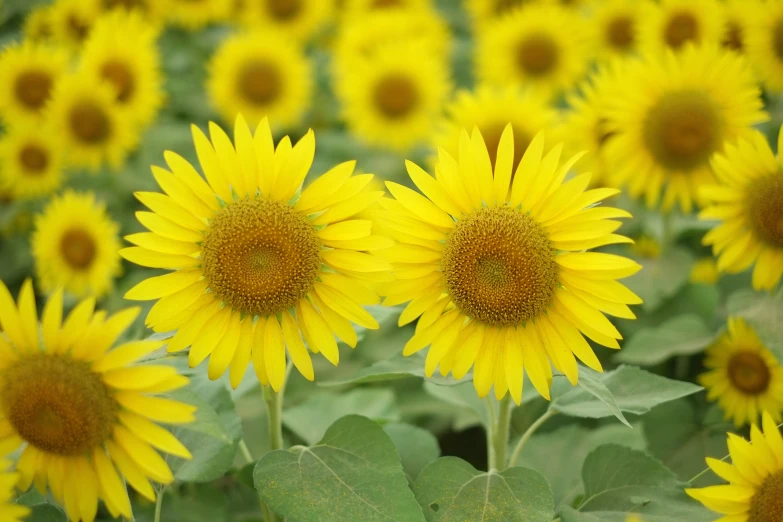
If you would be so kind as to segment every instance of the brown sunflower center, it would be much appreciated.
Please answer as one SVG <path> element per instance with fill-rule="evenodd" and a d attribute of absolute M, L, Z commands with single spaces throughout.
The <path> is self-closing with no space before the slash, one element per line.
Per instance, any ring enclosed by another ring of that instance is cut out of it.
<path fill-rule="evenodd" d="M 767 477 L 752 498 L 747 522 L 778 522 L 783 520 L 783 471 L 780 471 Z"/>
<path fill-rule="evenodd" d="M 405 5 L 404 0 L 373 0 L 372 5 L 373 8 L 379 8 L 400 7 Z"/>
<path fill-rule="evenodd" d="M 677 170 L 689 170 L 705 164 L 721 142 L 721 118 L 715 106 L 704 93 L 693 91 L 681 91 L 667 94 L 649 109 L 643 125 L 643 136 L 644 142 L 656 161 L 668 169 Z"/>
<path fill-rule="evenodd" d="M 302 9 L 301 0 L 266 0 L 267 8 L 270 14 L 275 18 L 282 20 L 289 20 L 295 17 Z"/>
<path fill-rule="evenodd" d="M 75 13 L 73 13 L 68 16 L 66 21 L 68 33 L 73 40 L 80 42 L 85 39 L 89 31 L 89 25 Z"/>
<path fill-rule="evenodd" d="M 527 3 L 527 0 L 494 0 L 494 11 L 496 15 L 504 14 L 514 9 Z"/>
<path fill-rule="evenodd" d="M 41 174 L 47 168 L 49 161 L 49 156 L 47 150 L 35 144 L 28 144 L 21 148 L 19 155 L 19 160 L 26 173 L 34 175 Z"/>
<path fill-rule="evenodd" d="M 633 19 L 628 16 L 617 16 L 609 22 L 606 28 L 606 37 L 610 45 L 616 49 L 624 51 L 630 48 L 634 42 L 634 30 Z"/>
<path fill-rule="evenodd" d="M 376 85 L 374 94 L 377 108 L 386 116 L 392 119 L 402 118 L 411 112 L 416 106 L 419 100 L 419 93 L 417 87 L 411 79 L 405 76 L 394 74 L 382 78 Z"/>
<path fill-rule="evenodd" d="M 494 124 L 482 129 L 482 135 L 485 141 L 488 151 L 493 169 L 496 163 L 498 147 L 506 124 Z M 514 156 L 512 168 L 512 173 L 515 171 L 524 153 L 532 140 L 532 138 L 515 127 L 511 126 L 514 138 Z"/>
<path fill-rule="evenodd" d="M 209 225 L 202 247 L 202 270 L 211 290 L 223 301 L 233 308 L 246 314 L 264 316 L 274 315 L 292 307 L 312 289 L 321 266 L 320 245 L 313 226 L 307 218 L 287 204 L 270 199 L 254 198 L 234 201 L 219 211 Z"/>
<path fill-rule="evenodd" d="M 722 42 L 725 47 L 737 51 L 742 51 L 743 47 L 742 34 L 742 30 L 739 24 L 733 21 L 728 23 L 728 28 L 725 36 Z"/>
<path fill-rule="evenodd" d="M 83 101 L 74 105 L 71 109 L 69 115 L 69 121 L 71 129 L 75 136 L 81 141 L 92 145 L 101 143 L 105 141 L 109 138 L 111 130 L 111 124 L 109 116 L 101 106 L 94 102 L 90 101 Z"/>
<path fill-rule="evenodd" d="M 543 76 L 549 73 L 557 66 L 559 59 L 559 49 L 556 43 L 549 35 L 543 34 L 533 34 L 521 41 L 517 49 L 517 65 L 521 71 L 530 76 Z"/>
<path fill-rule="evenodd" d="M 261 105 L 270 103 L 278 97 L 282 88 L 282 81 L 278 67 L 271 63 L 267 62 L 255 62 L 246 65 L 238 77 L 238 90 L 246 99 L 255 104 Z"/>
<path fill-rule="evenodd" d="M 768 388 L 771 377 L 770 371 L 766 363 L 762 357 L 755 352 L 745 351 L 740 351 L 731 357 L 728 364 L 728 372 L 730 380 L 736 388 L 749 395 L 756 395 L 764 393 Z"/>
<path fill-rule="evenodd" d="M 84 270 L 90 267 L 97 253 L 97 249 L 95 241 L 91 235 L 84 230 L 77 228 L 73 228 L 66 231 L 61 238 L 60 245 L 61 254 L 68 265 L 75 270 Z"/>
<path fill-rule="evenodd" d="M 783 173 L 779 172 L 756 179 L 748 188 L 746 198 L 747 212 L 751 226 L 756 234 L 765 242 L 779 248 L 783 248 Z"/>
<path fill-rule="evenodd" d="M 133 75 L 127 64 L 115 61 L 104 64 L 101 70 L 102 77 L 113 84 L 117 95 L 117 100 L 122 103 L 127 102 L 132 96 L 135 90 L 135 80 Z"/>
<path fill-rule="evenodd" d="M 447 238 L 441 266 L 447 291 L 453 301 L 465 315 L 489 325 L 510 325 L 524 323 L 540 315 L 551 303 L 557 284 L 558 268 L 553 256 L 555 252 L 545 230 L 528 215 L 514 208 L 482 208 L 458 222 Z"/>
<path fill-rule="evenodd" d="M 17 99 L 26 107 L 32 110 L 40 110 L 49 99 L 51 90 L 53 83 L 52 77 L 47 73 L 43 71 L 37 71 L 31 70 L 23 73 L 18 76 L 14 85 L 14 91 Z"/>
<path fill-rule="evenodd" d="M 98 447 L 110 436 L 118 407 L 110 392 L 98 374 L 91 371 L 89 363 L 74 360 L 66 356 L 40 353 L 24 357 L 4 371 L 0 393 L 0 399 L 4 415 L 22 439 L 41 451 L 64 456 L 72 456 L 86 454 Z"/>
<path fill-rule="evenodd" d="M 682 11 L 674 14 L 669 20 L 665 28 L 665 40 L 668 45 L 673 48 L 678 49 L 683 46 L 686 42 L 699 40 L 699 31 L 698 22 L 694 14 L 688 11 Z"/>

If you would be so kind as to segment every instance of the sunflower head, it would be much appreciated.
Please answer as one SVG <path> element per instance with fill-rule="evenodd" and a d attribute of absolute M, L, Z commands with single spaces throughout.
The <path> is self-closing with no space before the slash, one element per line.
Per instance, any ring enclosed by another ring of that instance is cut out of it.
<path fill-rule="evenodd" d="M 638 30 L 643 14 L 643 3 L 633 0 L 608 0 L 597 4 L 595 8 L 593 28 L 598 53 L 603 59 L 617 56 L 624 57 L 629 55 L 636 51 L 638 42 Z"/>
<path fill-rule="evenodd" d="M 169 21 L 175 25 L 194 31 L 201 29 L 208 25 L 221 22 L 226 20 L 230 17 L 232 6 L 232 2 L 225 0 L 167 0 L 168 5 L 165 13 Z"/>
<path fill-rule="evenodd" d="M 52 193 L 59 188 L 62 182 L 63 160 L 63 150 L 58 140 L 52 139 L 54 135 L 49 128 L 21 124 L 10 128 L 0 141 L 0 162 L 3 166 L 0 170 L 0 186 L 6 187 L 14 199 L 24 199 L 35 198 Z"/>
<path fill-rule="evenodd" d="M 252 0 L 244 3 L 239 16 L 249 27 L 257 27 L 262 26 L 277 30 L 289 37 L 304 42 L 310 40 L 329 22 L 333 15 L 334 2 L 326 2 L 318 0 Z"/>
<path fill-rule="evenodd" d="M 724 34 L 723 10 L 716 0 L 663 0 L 658 3 L 648 3 L 639 26 L 639 38 L 640 48 L 645 52 L 659 52 L 666 48 L 676 51 L 684 49 L 688 43 L 699 45 L 715 45 L 719 44 Z"/>
<path fill-rule="evenodd" d="M 707 257 L 695 261 L 692 267 L 689 279 L 691 283 L 710 285 L 714 285 L 720 277 L 715 260 L 711 257 Z"/>
<path fill-rule="evenodd" d="M 53 29 L 51 17 L 51 6 L 39 6 L 28 13 L 24 23 L 24 34 L 27 39 L 34 42 L 45 42 L 51 39 L 53 35 Z"/>
<path fill-rule="evenodd" d="M 742 6 L 748 18 L 748 30 L 744 40 L 746 55 L 754 66 L 754 70 L 767 89 L 777 92 L 783 89 L 783 2 L 759 2 L 746 2 Z"/>
<path fill-rule="evenodd" d="M 59 0 L 51 5 L 50 17 L 53 40 L 73 53 L 79 52 L 84 42 L 87 38 L 94 23 L 100 15 L 99 7 L 96 1 L 73 0 Z"/>

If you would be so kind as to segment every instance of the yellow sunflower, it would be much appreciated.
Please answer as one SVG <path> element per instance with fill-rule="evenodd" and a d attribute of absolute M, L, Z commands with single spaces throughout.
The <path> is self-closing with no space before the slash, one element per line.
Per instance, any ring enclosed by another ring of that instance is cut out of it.
<path fill-rule="evenodd" d="M 20 522 L 29 514 L 30 509 L 25 506 L 20 505 L 13 502 L 15 491 L 15 486 L 19 480 L 19 474 L 14 472 L 9 472 L 9 463 L 0 458 L 0 519 L 6 522 Z"/>
<path fill-rule="evenodd" d="M 313 89 L 312 65 L 299 45 L 283 34 L 272 30 L 233 35 L 224 41 L 214 55 L 208 67 L 207 91 L 213 103 L 226 121 L 234 121 L 238 114 L 243 114 L 254 127 L 262 118 L 267 117 L 276 126 L 286 127 L 298 124 L 310 106 Z"/>
<path fill-rule="evenodd" d="M 722 41 L 722 45 L 727 48 L 743 54 L 746 51 L 748 35 L 755 19 L 763 12 L 762 3 L 760 0 L 724 0 L 721 6 L 725 23 L 725 31 Z"/>
<path fill-rule="evenodd" d="M 174 24 L 190 30 L 198 30 L 208 25 L 225 21 L 230 18 L 232 7 L 232 2 L 225 0 L 168 0 L 167 11 L 168 19 Z"/>
<path fill-rule="evenodd" d="M 374 12 L 401 10 L 414 12 L 423 9 L 430 9 L 434 6 L 432 0 L 343 0 L 341 9 L 344 14 L 350 17 L 362 16 L 363 17 Z"/>
<path fill-rule="evenodd" d="M 0 55 L 0 113 L 6 121 L 15 124 L 22 122 L 39 122 L 44 108 L 51 98 L 54 85 L 57 81 L 68 69 L 68 54 L 55 47 L 44 43 L 27 42 L 7 47 Z"/>
<path fill-rule="evenodd" d="M 503 130 L 510 123 L 513 129 L 515 148 L 512 169 L 516 169 L 525 151 L 535 135 L 542 130 L 552 131 L 559 122 L 558 112 L 546 97 L 538 93 L 512 86 L 501 87 L 489 86 L 480 86 L 475 92 L 461 91 L 447 108 L 447 116 L 442 122 L 433 142 L 436 151 L 441 148 L 454 158 L 458 156 L 462 130 L 477 127 L 485 140 L 493 169 L 496 163 L 496 153 Z"/>
<path fill-rule="evenodd" d="M 351 322 L 367 328 L 378 328 L 378 322 L 360 305 L 377 303 L 377 296 L 365 286 L 365 280 L 386 278 L 390 265 L 366 252 L 390 246 L 390 240 L 371 234 L 371 221 L 353 217 L 378 201 L 383 192 L 365 190 L 373 175 L 351 176 L 356 162 L 342 163 L 315 180 L 303 191 L 299 191 L 313 161 L 315 139 L 311 130 L 294 147 L 287 136 L 275 148 L 267 119 L 261 122 L 253 135 L 241 115 L 235 123 L 235 145 L 216 124 L 210 124 L 211 141 L 194 125 L 194 141 L 206 181 L 181 157 L 169 151 L 164 155 L 172 172 L 153 166 L 154 177 L 166 193 L 137 193 L 137 197 L 153 212 L 139 212 L 136 217 L 151 231 L 126 237 L 136 246 L 119 251 L 123 257 L 142 266 L 170 269 L 171 273 L 143 281 L 124 296 L 130 300 L 157 300 L 145 322 L 156 331 L 178 330 L 167 345 L 170 352 L 189 348 L 189 363 L 194 367 L 210 356 L 207 375 L 214 380 L 229 370 L 231 385 L 237 387 L 251 359 L 260 382 L 278 391 L 284 383 L 287 354 L 304 377 L 314 380 L 312 361 L 302 338 L 313 353 L 321 353 L 335 365 L 339 358 L 335 335 L 353 347 L 358 342 Z"/>
<path fill-rule="evenodd" d="M 161 22 L 165 17 L 169 4 L 173 0 L 93 0 L 97 1 L 102 11 L 105 12 L 120 11 L 131 12 L 135 11 L 141 14 L 148 22 L 157 23 Z"/>
<path fill-rule="evenodd" d="M 35 228 L 31 240 L 37 278 L 43 290 L 48 293 L 62 287 L 71 294 L 81 297 L 92 296 L 101 297 L 113 287 L 113 280 L 120 272 L 120 259 L 117 252 L 120 247 L 118 226 L 107 213 L 104 204 L 98 202 L 92 193 L 79 194 L 67 190 L 63 195 L 53 198 L 35 221 Z"/>
<path fill-rule="evenodd" d="M 719 271 L 737 273 L 745 270 L 755 263 L 752 279 L 753 288 L 759 290 L 773 290 L 778 284 L 783 273 L 783 180 L 780 159 L 776 159 L 763 135 L 755 131 L 747 141 L 741 141 L 726 146 L 725 154 L 714 156 L 712 163 L 718 181 L 717 185 L 704 187 L 702 193 L 707 205 L 698 217 L 709 220 L 718 220 L 719 224 L 704 236 L 703 244 L 712 246 Z M 778 136 L 778 148 L 783 144 L 783 131 Z"/>
<path fill-rule="evenodd" d="M 344 118 L 351 132 L 358 138 L 372 145 L 404 151 L 417 144 L 429 141 L 451 87 L 447 64 L 440 58 L 426 52 L 427 48 L 416 44 L 401 43 L 386 46 L 376 51 L 370 59 L 356 59 L 352 65 L 352 74 L 337 75 L 335 90 L 342 103 Z"/>
<path fill-rule="evenodd" d="M 696 47 L 689 44 L 682 52 L 675 54 L 669 50 L 626 65 L 614 91 L 608 99 L 608 116 L 607 131 L 614 134 L 605 146 L 607 166 L 614 172 L 614 182 L 627 185 L 630 193 L 634 197 L 644 196 L 648 207 L 656 209 L 663 191 L 661 209 L 667 213 L 676 203 L 686 214 L 692 211 L 698 188 L 714 181 L 709 162 L 712 153 L 722 150 L 724 142 L 751 134 L 751 127 L 768 119 L 760 97 L 760 91 L 746 62 L 738 55 L 715 46 Z"/>
<path fill-rule="evenodd" d="M 707 257 L 698 260 L 693 263 L 689 279 L 691 283 L 710 285 L 714 285 L 719 280 L 719 274 L 715 260 L 711 257 Z"/>
<path fill-rule="evenodd" d="M 627 304 L 641 303 L 640 299 L 616 280 L 631 275 L 641 268 L 637 263 L 620 256 L 585 251 L 600 246 L 631 241 L 613 233 L 622 224 L 614 218 L 631 217 L 625 211 L 595 204 L 619 191 L 612 189 L 585 190 L 591 177 L 585 173 L 563 182 L 578 156 L 561 161 L 562 144 L 556 144 L 546 155 L 543 132 L 533 138 L 517 168 L 513 170 L 515 137 L 509 124 L 501 135 L 494 170 L 482 136 L 475 128 L 471 137 L 463 131 L 457 159 L 441 150 L 434 178 L 409 161 L 407 167 L 412 180 L 425 196 L 394 182 L 385 184 L 395 199 L 383 199 L 375 218 L 399 243 L 378 253 L 393 263 L 397 281 L 380 287 L 387 306 L 409 302 L 399 318 L 400 326 L 418 319 L 415 334 L 404 347 L 405 356 L 430 346 L 424 369 L 430 377 L 439 365 L 441 374 L 461 378 L 473 367 L 473 382 L 480 398 L 486 396 L 493 386 L 498 400 L 509 392 L 517 405 L 521 400 L 524 370 L 541 396 L 548 398 L 552 375 L 550 363 L 576 385 L 578 374 L 575 356 L 598 372 L 602 367 L 583 335 L 602 345 L 618 349 L 621 335 L 603 313 L 633 320 L 634 316 Z"/>
<path fill-rule="evenodd" d="M 23 33 L 28 40 L 36 42 L 44 42 L 50 40 L 53 35 L 53 29 L 51 17 L 51 7 L 47 5 L 38 7 L 29 12 L 24 22 Z"/>
<path fill-rule="evenodd" d="M 169 466 L 156 449 L 182 458 L 190 458 L 190 453 L 172 434 L 156 423 L 181 424 L 193 421 L 195 407 L 156 396 L 186 386 L 189 380 L 170 366 L 134 364 L 141 358 L 162 346 L 163 341 L 131 341 L 112 349 L 112 345 L 139 314 L 140 308 L 128 308 L 108 317 L 104 311 L 94 312 L 95 299 L 80 301 L 63 322 L 62 291 L 55 292 L 46 303 L 39 323 L 32 284 L 28 279 L 21 288 L 17 306 L 5 285 L 0 281 L 0 322 L 5 335 L 0 342 L 0 453 L 22 449 L 16 468 L 21 477 L 17 485 L 24 492 L 34 483 L 43 494 L 47 486 L 72 521 L 91 522 L 95 519 L 99 500 L 103 501 L 113 516 L 133 517 L 124 480 L 146 499 L 155 502 L 155 492 L 149 480 L 165 484 L 173 482 L 174 478 Z"/>
<path fill-rule="evenodd" d="M 465 5 L 474 27 L 478 30 L 485 28 L 491 22 L 501 18 L 516 9 L 523 6 L 538 3 L 538 0 L 466 0 Z"/>
<path fill-rule="evenodd" d="M 747 11 L 750 15 L 749 25 L 745 41 L 747 55 L 753 65 L 755 70 L 767 89 L 774 91 L 783 91 L 783 2 L 777 0 L 764 2 L 759 5 L 751 4 Z"/>
<path fill-rule="evenodd" d="M 597 55 L 602 58 L 609 58 L 617 56 L 623 57 L 635 52 L 638 44 L 638 28 L 642 21 L 643 9 L 643 3 L 637 0 L 607 0 L 597 3 L 591 17 L 591 27 L 595 33 L 594 38 L 597 43 Z"/>
<path fill-rule="evenodd" d="M 476 50 L 476 65 L 478 78 L 484 83 L 505 85 L 511 83 L 525 87 L 531 86 L 549 95 L 556 95 L 569 88 L 585 74 L 591 52 L 585 21 L 575 12 L 557 5 L 533 4 L 521 8 L 495 21 L 479 34 Z"/>
<path fill-rule="evenodd" d="M 30 199 L 50 194 L 59 188 L 62 182 L 63 164 L 62 160 L 63 152 L 61 143 L 54 138 L 55 134 L 49 129 L 31 125 L 14 125 L 0 139 L 0 185 L 7 189 L 14 199 Z"/>
<path fill-rule="evenodd" d="M 323 28 L 333 17 L 334 1 L 312 0 L 245 0 L 244 5 L 244 11 L 241 16 L 246 23 L 254 27 L 261 25 L 279 30 L 288 36 L 301 41 L 308 41 Z"/>
<path fill-rule="evenodd" d="M 51 7 L 50 17 L 53 40 L 73 53 L 80 51 L 82 45 L 88 36 L 93 24 L 100 15 L 100 11 L 96 2 L 92 0 L 57 0 Z"/>
<path fill-rule="evenodd" d="M 110 83 L 114 89 L 116 102 L 124 111 L 124 124 L 135 123 L 143 128 L 154 121 L 164 101 L 163 80 L 160 68 L 160 54 L 156 45 L 157 30 L 136 11 L 117 10 L 103 17 L 96 22 L 84 46 L 81 57 L 80 74 Z"/>
<path fill-rule="evenodd" d="M 732 433 L 728 433 L 728 445 L 732 464 L 713 458 L 706 458 L 707 465 L 716 475 L 729 482 L 729 484 L 698 488 L 686 489 L 686 493 L 713 511 L 725 515 L 718 520 L 722 522 L 776 522 L 783 519 L 783 438 L 770 413 L 764 413 L 762 417 L 763 432 L 756 424 L 751 427 L 750 442 Z"/>
<path fill-rule="evenodd" d="M 119 169 L 128 153 L 138 142 L 138 129 L 124 118 L 123 110 L 117 102 L 117 96 L 115 85 L 109 81 L 79 74 L 72 74 L 62 78 L 56 85 L 47 115 L 64 146 L 68 165 L 86 168 L 95 171 L 104 163 L 108 163 L 113 169 Z"/>
<path fill-rule="evenodd" d="M 639 45 L 641 50 L 646 53 L 655 53 L 667 48 L 677 51 L 683 49 L 686 43 L 716 45 L 720 43 L 723 38 L 725 30 L 723 13 L 717 0 L 662 0 L 658 3 L 648 2 L 642 14 L 638 32 Z"/>

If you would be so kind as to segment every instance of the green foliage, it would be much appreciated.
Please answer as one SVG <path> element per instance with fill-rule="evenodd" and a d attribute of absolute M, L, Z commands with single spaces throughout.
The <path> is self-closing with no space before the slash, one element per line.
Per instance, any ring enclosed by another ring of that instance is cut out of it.
<path fill-rule="evenodd" d="M 28 522 L 67 522 L 67 518 L 63 510 L 51 504 L 44 504 L 46 503 L 33 506 L 29 515 L 25 520 Z"/>
<path fill-rule="evenodd" d="M 641 308 L 646 311 L 653 311 L 660 307 L 663 302 L 674 295 L 687 283 L 693 258 L 691 254 L 684 248 L 672 246 L 664 249 L 659 258 L 651 259 L 646 258 L 640 261 L 643 267 L 638 273 L 627 279 L 623 282 L 643 300 Z"/>
<path fill-rule="evenodd" d="M 414 482 L 424 467 L 429 463 L 440 457 L 441 451 L 437 440 L 433 434 L 426 430 L 409 424 L 399 423 L 394 423 L 383 426 L 384 431 L 394 443 L 400 457 L 403 468 L 410 483 Z"/>
<path fill-rule="evenodd" d="M 618 362 L 648 366 L 659 364 L 675 356 L 692 355 L 702 351 L 714 340 L 714 332 L 710 331 L 703 319 L 697 315 L 689 314 L 673 317 L 656 327 L 639 330 L 613 358 Z"/>

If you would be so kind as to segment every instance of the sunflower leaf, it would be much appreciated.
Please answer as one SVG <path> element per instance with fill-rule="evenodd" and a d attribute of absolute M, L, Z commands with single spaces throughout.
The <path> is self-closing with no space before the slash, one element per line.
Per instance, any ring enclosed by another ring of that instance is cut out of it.
<path fill-rule="evenodd" d="M 710 331 L 702 318 L 697 315 L 688 314 L 674 317 L 656 327 L 642 329 L 632 336 L 622 349 L 614 357 L 614 361 L 647 366 L 652 366 L 663 362 L 672 357 L 679 355 L 692 355 L 702 351 L 713 341 L 714 333 Z"/>

